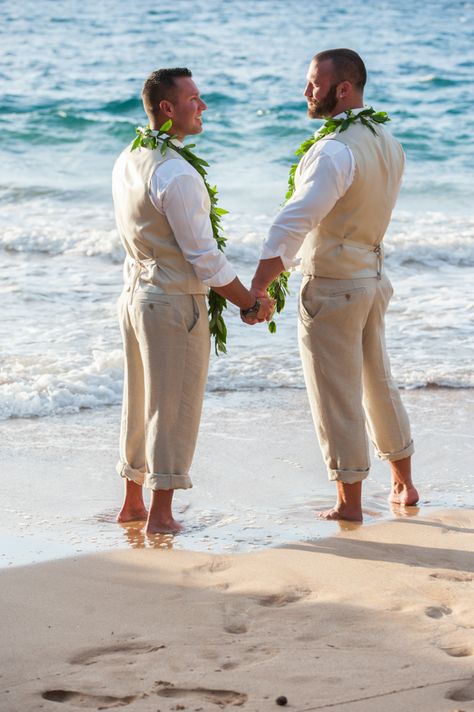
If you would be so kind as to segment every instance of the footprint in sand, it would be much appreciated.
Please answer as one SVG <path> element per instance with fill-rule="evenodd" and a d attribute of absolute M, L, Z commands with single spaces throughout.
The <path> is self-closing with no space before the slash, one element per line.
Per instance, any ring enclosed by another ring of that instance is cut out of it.
<path fill-rule="evenodd" d="M 257 601 L 259 605 L 266 607 L 282 607 L 300 600 L 309 596 L 312 592 L 308 589 L 294 588 L 296 589 L 288 589 L 283 592 L 262 597 Z"/>
<path fill-rule="evenodd" d="M 225 622 L 224 627 L 224 631 L 231 634 L 238 635 L 247 633 L 248 629 L 247 625 L 243 621 L 236 619 L 232 620 L 230 619 Z"/>
<path fill-rule="evenodd" d="M 216 573 L 227 570 L 232 567 L 232 563 L 228 559 L 221 557 L 213 557 L 208 563 L 200 565 L 195 568 L 196 571 L 214 573 Z"/>
<path fill-rule="evenodd" d="M 445 648 L 441 648 L 446 654 L 452 657 L 468 657 L 474 655 L 474 649 L 468 646 L 452 646 Z"/>
<path fill-rule="evenodd" d="M 430 574 L 430 578 L 438 579 L 453 582 L 470 582 L 474 580 L 473 575 L 461 573 L 457 574 L 450 574 L 439 572 L 437 572 Z"/>
<path fill-rule="evenodd" d="M 425 608 L 425 615 L 431 618 L 438 619 L 442 618 L 444 616 L 449 615 L 453 612 L 449 607 L 442 605 L 444 606 L 432 606 Z"/>
<path fill-rule="evenodd" d="M 117 644 L 110 646 L 90 649 L 79 654 L 70 659 L 70 663 L 76 665 L 92 665 L 99 662 L 103 663 L 108 661 L 116 663 L 118 658 L 126 656 L 130 657 L 131 653 L 133 656 L 153 653 L 166 647 L 165 645 L 155 646 L 150 644 L 136 643 L 131 643 L 127 644 Z M 133 664 L 133 658 L 129 663 Z"/>
<path fill-rule="evenodd" d="M 224 613 L 224 631 L 231 634 L 238 635 L 248 633 L 248 616 L 246 612 L 247 609 L 240 605 L 232 603 L 225 603 L 223 607 Z"/>
<path fill-rule="evenodd" d="M 270 658 L 274 657 L 280 653 L 280 649 L 264 645 L 252 645 L 244 651 L 244 655 L 242 661 L 245 664 L 251 663 L 249 664 L 259 663 Z"/>
<path fill-rule="evenodd" d="M 453 688 L 445 694 L 445 698 L 450 700 L 463 702 L 468 701 L 474 700 L 474 678 L 472 678 L 467 684 L 461 687 Z"/>
<path fill-rule="evenodd" d="M 241 655 L 236 659 L 228 656 L 227 660 L 220 664 L 220 669 L 224 671 L 233 670 L 243 666 L 244 667 L 254 666 L 265 662 L 270 658 L 277 656 L 280 652 L 280 649 L 262 645 L 252 645 L 244 650 Z"/>
<path fill-rule="evenodd" d="M 235 669 L 239 667 L 239 663 L 234 661 L 227 661 L 229 662 L 225 662 L 221 665 L 221 669 L 226 671 Z"/>
<path fill-rule="evenodd" d="M 202 702 L 208 702 L 221 707 L 228 705 L 239 706 L 244 704 L 247 700 L 247 695 L 230 690 L 199 688 L 177 688 L 171 685 L 155 691 L 158 696 L 166 698 L 185 698 L 193 700 L 197 703 Z"/>
<path fill-rule="evenodd" d="M 125 706 L 137 699 L 136 696 L 117 697 L 105 695 L 95 695 L 73 690 L 67 690 L 58 689 L 54 690 L 49 690 L 42 693 L 42 698 L 48 701 L 60 703 L 68 703 L 73 706 L 92 709 L 108 709 Z"/>
<path fill-rule="evenodd" d="M 229 590 L 230 586 L 230 584 L 226 582 L 222 582 L 224 583 L 220 583 L 215 586 L 215 589 L 219 591 L 225 591 Z"/>

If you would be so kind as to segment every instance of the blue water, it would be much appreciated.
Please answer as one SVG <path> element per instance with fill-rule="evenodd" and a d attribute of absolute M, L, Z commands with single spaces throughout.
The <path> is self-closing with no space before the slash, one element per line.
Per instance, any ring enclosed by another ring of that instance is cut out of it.
<path fill-rule="evenodd" d="M 474 268 L 474 146 L 471 123 L 474 100 L 473 4 L 436 1 L 425 5 L 401 0 L 374 3 L 262 0 L 258 2 L 177 0 L 169 10 L 147 0 L 137 4 L 111 1 L 27 1 L 0 3 L 0 173 L 0 296 L 5 310 L 1 322 L 0 418 L 40 416 L 121 401 L 121 350 L 114 305 L 120 291 L 122 251 L 114 228 L 110 192 L 110 173 L 116 156 L 133 135 L 135 125 L 145 122 L 139 95 L 146 74 L 161 66 L 189 66 L 208 106 L 204 133 L 197 138 L 198 150 L 209 160 L 211 179 L 218 184 L 222 205 L 231 211 L 227 224 L 228 253 L 243 280 L 249 279 L 271 220 L 283 198 L 293 150 L 319 123 L 308 120 L 302 95 L 308 63 L 315 52 L 333 46 L 348 46 L 362 53 L 370 73 L 365 102 L 392 115 L 391 129 L 401 140 L 407 154 L 407 173 L 387 241 L 387 267 L 396 290 L 388 321 L 387 334 L 395 376 L 402 386 L 472 387 Z M 212 361 L 209 389 L 303 388 L 295 335 L 295 298 L 298 276 L 294 276 L 292 296 L 273 338 L 262 328 L 250 330 L 240 324 L 234 308 L 229 313 L 229 357 Z"/>

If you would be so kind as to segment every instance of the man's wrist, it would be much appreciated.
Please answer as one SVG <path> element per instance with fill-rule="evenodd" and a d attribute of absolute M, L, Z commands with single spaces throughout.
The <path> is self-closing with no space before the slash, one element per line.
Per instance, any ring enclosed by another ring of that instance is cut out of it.
<path fill-rule="evenodd" d="M 244 317 L 252 316 L 256 316 L 257 315 L 259 311 L 261 306 L 260 301 L 257 296 L 253 305 L 246 309 L 241 309 L 241 315 Z"/>
<path fill-rule="evenodd" d="M 266 285 L 261 282 L 256 281 L 252 281 L 251 285 L 250 290 L 254 295 L 258 297 L 263 296 L 267 296 L 267 285 Z"/>
<path fill-rule="evenodd" d="M 255 301 L 258 295 L 256 295 L 252 292 L 249 289 L 248 297 L 246 297 L 244 303 L 240 305 L 240 310 L 243 311 L 253 307 L 255 303 Z"/>

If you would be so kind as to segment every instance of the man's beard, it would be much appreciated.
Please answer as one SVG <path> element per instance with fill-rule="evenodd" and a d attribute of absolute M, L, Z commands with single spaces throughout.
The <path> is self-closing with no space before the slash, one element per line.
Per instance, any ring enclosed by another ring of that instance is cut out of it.
<path fill-rule="evenodd" d="M 337 84 L 333 84 L 328 91 L 325 97 L 317 101 L 311 99 L 308 105 L 308 114 L 310 118 L 325 118 L 331 116 L 333 111 L 337 105 L 338 101 L 337 96 Z"/>

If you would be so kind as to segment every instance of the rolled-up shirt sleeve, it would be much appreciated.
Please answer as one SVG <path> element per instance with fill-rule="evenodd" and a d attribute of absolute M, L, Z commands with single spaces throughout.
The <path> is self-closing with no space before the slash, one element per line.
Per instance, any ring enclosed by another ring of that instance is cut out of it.
<path fill-rule="evenodd" d="M 352 152 L 342 142 L 328 141 L 319 150 L 305 156 L 304 162 L 296 177 L 296 188 L 293 195 L 276 217 L 270 229 L 268 237 L 264 243 L 260 259 L 280 257 L 286 269 L 296 266 L 299 261 L 296 257 L 307 234 L 321 222 L 347 190 L 353 179 L 355 166 Z"/>
<path fill-rule="evenodd" d="M 235 279 L 236 275 L 235 271 L 219 248 L 213 236 L 209 213 L 209 198 L 202 179 L 197 173 L 193 174 L 186 169 L 177 171 L 175 175 L 170 176 L 164 175 L 160 187 L 157 182 L 159 178 L 159 166 L 150 187 L 150 196 L 156 208 L 166 216 L 178 244 L 185 258 L 193 267 L 198 278 L 209 287 L 218 287 L 227 285 Z"/>

